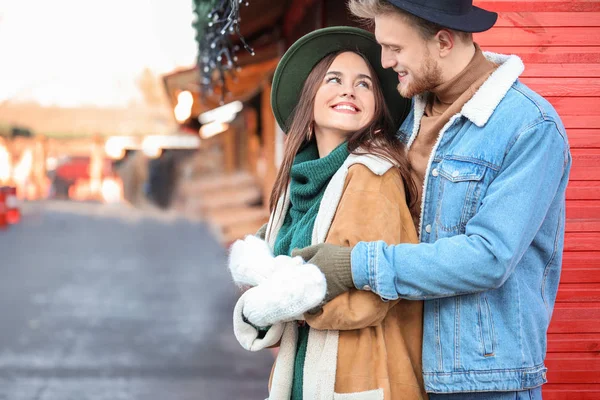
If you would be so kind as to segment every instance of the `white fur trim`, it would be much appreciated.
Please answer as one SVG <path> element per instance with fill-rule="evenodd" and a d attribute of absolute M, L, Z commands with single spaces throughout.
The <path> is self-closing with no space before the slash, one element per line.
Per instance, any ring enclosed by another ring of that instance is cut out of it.
<path fill-rule="evenodd" d="M 289 400 L 291 396 L 292 383 L 297 341 L 298 335 L 296 322 L 290 322 L 285 324 L 280 347 L 273 375 L 270 393 L 268 400 Z"/>
<path fill-rule="evenodd" d="M 233 316 L 233 325 L 235 337 L 243 348 L 250 351 L 258 351 L 274 345 L 281 339 L 285 324 L 282 323 L 271 326 L 263 339 L 258 339 L 258 330 L 253 326 L 245 322 L 243 318 L 243 312 L 247 291 L 239 299 L 235 306 Z"/>
<path fill-rule="evenodd" d="M 505 96 L 508 91 L 524 70 L 524 65 L 522 61 L 518 56 L 512 55 L 505 55 L 488 52 L 483 52 L 487 59 L 500 65 L 482 85 L 471 99 L 462 108 L 461 113 L 478 127 L 484 126 L 487 122 L 500 102 Z"/>
<path fill-rule="evenodd" d="M 463 115 L 476 125 L 480 127 L 486 124 L 492 114 L 500 102 L 514 83 L 524 71 L 524 65 L 521 59 L 515 55 L 506 55 L 489 52 L 483 52 L 485 57 L 499 66 L 481 86 L 472 98 L 466 103 L 458 114 Z M 429 93 L 424 93 L 414 97 L 414 118 L 413 131 L 408 143 L 408 147 L 410 148 L 419 130 L 421 120 L 424 114 L 427 103 L 429 97 Z"/>
<path fill-rule="evenodd" d="M 309 399 L 326 400 L 331 400 L 334 394 L 339 335 L 339 331 L 335 330 L 322 330 L 310 329 L 309 334 L 305 364 L 312 367 L 304 369 L 304 377 L 303 398 Z"/>
<path fill-rule="evenodd" d="M 271 214 L 267 226 L 266 235 L 266 239 L 272 251 L 273 250 L 278 233 L 282 226 L 284 222 L 284 218 L 289 208 L 290 202 L 290 190 L 289 185 L 285 195 L 285 202 L 283 196 L 279 198 L 275 210 Z"/>
<path fill-rule="evenodd" d="M 416 96 L 413 100 L 414 108 L 413 116 L 414 120 L 413 125 L 413 130 L 410 138 L 407 145 L 407 151 L 411 147 L 415 139 L 420 128 L 420 125 L 423 115 L 424 117 L 427 100 L 429 93 L 425 93 Z"/>

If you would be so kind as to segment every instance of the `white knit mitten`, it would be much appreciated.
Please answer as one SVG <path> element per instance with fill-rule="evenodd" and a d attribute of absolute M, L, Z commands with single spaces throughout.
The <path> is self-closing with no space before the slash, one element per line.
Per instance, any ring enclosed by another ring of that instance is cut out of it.
<path fill-rule="evenodd" d="M 321 272 L 314 264 L 298 264 L 302 260 L 297 257 L 293 258 L 285 256 L 276 257 L 277 266 L 271 277 L 246 293 L 243 314 L 249 322 L 256 326 L 263 327 L 270 326 L 277 323 L 301 319 L 303 314 L 317 306 L 324 300 L 327 288 L 325 276 Z"/>
<path fill-rule="evenodd" d="M 243 348 L 250 351 L 258 351 L 268 347 L 273 346 L 280 340 L 284 327 L 285 323 L 276 324 L 269 327 L 264 336 L 261 336 L 258 328 L 248 323 L 245 319 L 243 313 L 246 298 L 251 293 L 252 289 L 251 289 L 243 294 L 235 305 L 233 317 L 233 321 L 234 335 Z"/>
<path fill-rule="evenodd" d="M 248 235 L 242 240 L 238 240 L 230 247 L 229 264 L 229 269 L 233 279 L 236 284 L 241 287 L 250 286 L 256 286 L 270 277 L 275 269 L 274 257 L 267 243 L 263 240 L 253 235 Z"/>

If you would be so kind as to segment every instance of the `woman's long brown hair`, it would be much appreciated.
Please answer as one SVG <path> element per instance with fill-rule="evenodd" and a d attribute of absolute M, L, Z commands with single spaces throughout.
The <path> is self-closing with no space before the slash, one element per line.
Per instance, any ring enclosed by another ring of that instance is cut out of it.
<path fill-rule="evenodd" d="M 352 51 L 361 56 L 365 61 L 369 69 L 373 82 L 373 88 L 375 99 L 375 107 L 373 120 L 363 128 L 348 137 L 348 149 L 351 154 L 373 154 L 384 158 L 395 164 L 405 183 L 406 201 L 412 212 L 416 202 L 416 187 L 411 177 L 409 164 L 404 144 L 397 138 L 391 115 L 385 103 L 385 99 L 376 73 L 369 62 L 362 54 Z M 295 157 L 301 148 L 315 138 L 309 134 L 314 118 L 314 106 L 316 94 L 330 66 L 338 55 L 349 50 L 345 50 L 327 55 L 314 67 L 304 84 L 299 100 L 291 116 L 288 124 L 289 128 L 284 146 L 283 160 L 278 172 L 270 198 L 270 212 L 274 210 L 280 197 L 286 194 L 290 179 L 290 171 Z"/>

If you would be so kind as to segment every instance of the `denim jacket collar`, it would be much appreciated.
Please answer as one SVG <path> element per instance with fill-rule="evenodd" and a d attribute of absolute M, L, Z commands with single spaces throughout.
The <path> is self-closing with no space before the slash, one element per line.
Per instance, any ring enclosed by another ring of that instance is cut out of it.
<path fill-rule="evenodd" d="M 524 70 L 524 65 L 521 59 L 515 55 L 506 55 L 489 52 L 484 52 L 485 57 L 499 66 L 483 84 L 475 94 L 462 108 L 460 114 L 463 115 L 478 127 L 483 127 L 487 122 L 500 102 L 504 97 L 508 91 Z M 428 96 L 428 92 L 414 97 L 414 123 L 411 141 L 415 137 L 420 125 L 420 122 L 424 114 Z"/>

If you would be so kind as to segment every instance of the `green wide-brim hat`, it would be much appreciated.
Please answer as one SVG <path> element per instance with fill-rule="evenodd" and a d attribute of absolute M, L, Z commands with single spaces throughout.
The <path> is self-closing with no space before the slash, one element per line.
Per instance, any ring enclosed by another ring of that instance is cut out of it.
<path fill-rule="evenodd" d="M 398 129 L 410 110 L 410 100 L 404 98 L 397 92 L 398 78 L 397 73 L 390 69 L 383 69 L 381 65 L 381 48 L 375 39 L 374 35 L 367 31 L 355 27 L 337 26 L 316 30 L 298 39 L 287 51 L 281 59 L 274 74 L 271 95 L 271 104 L 276 120 L 283 131 L 287 133 L 290 116 L 299 100 L 304 83 L 312 70 L 325 56 L 332 53 L 346 50 L 359 52 L 367 58 L 378 76 L 386 103 L 394 120 L 395 128 Z"/>

